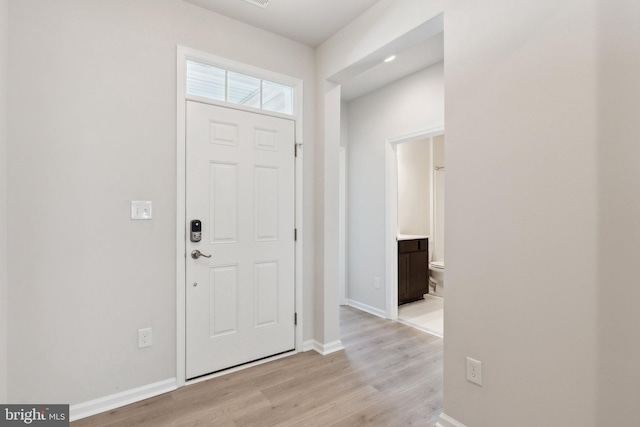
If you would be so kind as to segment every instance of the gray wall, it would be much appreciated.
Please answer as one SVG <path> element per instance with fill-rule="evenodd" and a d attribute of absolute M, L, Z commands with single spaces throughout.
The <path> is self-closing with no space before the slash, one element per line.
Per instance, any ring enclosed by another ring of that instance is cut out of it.
<path fill-rule="evenodd" d="M 640 294 L 637 265 L 640 258 L 640 121 L 638 115 L 640 111 L 640 57 L 637 50 L 640 45 L 640 3 L 627 0 L 598 0 L 597 39 L 592 47 L 598 54 L 598 83 L 589 89 L 596 92 L 598 103 L 597 137 L 598 141 L 599 243 L 597 289 L 598 313 L 594 316 L 597 323 L 598 340 L 597 393 L 598 410 L 597 425 L 634 425 L 640 418 L 640 406 L 637 399 L 640 394 L 640 367 L 637 362 L 640 351 L 640 312 L 638 305 Z"/>
<path fill-rule="evenodd" d="M 9 130 L 9 300 L 9 401 L 78 403 L 175 377 L 175 349 L 176 92 L 176 44 L 180 44 L 305 80 L 305 144 L 313 147 L 314 71 L 313 49 L 176 0 L 67 0 L 63 2 L 10 1 Z M 153 221 L 130 221 L 130 200 L 153 200 Z M 137 328 L 153 327 L 154 346 L 141 350 L 137 349 Z M 313 264 L 313 233 L 307 233 L 306 266 Z M 313 204 L 305 200 L 305 226 L 312 230 Z M 305 339 L 312 339 L 313 312 L 306 312 Z M 313 269 L 305 271 L 305 296 L 311 297 Z M 305 188 L 310 196 L 313 169 L 305 170 Z M 313 149 L 305 150 L 305 163 L 313 165 Z"/>
<path fill-rule="evenodd" d="M 440 63 L 369 94 L 349 102 L 348 167 L 348 291 L 349 299 L 384 311 L 386 298 L 385 287 L 386 268 L 385 263 L 385 141 L 390 138 L 399 137 L 410 133 L 444 125 L 444 87 L 443 64 Z M 379 277 L 382 285 L 379 289 L 374 289 L 373 283 L 374 277 Z"/>
<path fill-rule="evenodd" d="M 7 228 L 6 207 L 7 195 L 6 179 L 7 167 L 6 151 L 7 147 L 7 99 L 6 95 L 7 85 L 8 41 L 8 0 L 0 0 L 0 402 L 7 402 L 7 327 L 8 323 L 7 312 L 8 305 L 7 298 Z"/>
<path fill-rule="evenodd" d="M 637 290 L 628 289 L 631 266 L 619 263 L 625 283 L 598 277 L 598 269 L 616 270 L 599 257 L 599 204 L 601 200 L 598 171 L 604 165 L 601 151 L 610 149 L 609 141 L 600 141 L 600 84 L 607 84 L 597 67 L 599 31 L 595 2 L 545 0 L 534 2 L 449 0 L 445 9 L 446 140 L 446 287 L 444 378 L 445 413 L 469 427 L 501 427 L 633 425 L 637 422 L 637 406 L 625 409 L 636 416 L 621 423 L 597 421 L 598 394 L 596 382 L 598 362 L 614 365 L 622 362 L 635 391 L 626 398 L 625 391 L 606 389 L 625 402 L 637 398 L 638 368 L 629 369 L 629 357 L 640 352 L 640 333 L 635 329 L 627 344 L 617 341 L 612 358 L 603 347 L 598 352 L 599 309 L 605 307 L 615 313 L 621 327 L 640 324 L 638 310 L 624 310 L 621 299 L 639 295 Z M 483 387 L 479 387 L 465 380 L 465 356 L 482 361 Z M 635 170 L 627 175 L 637 187 L 637 145 L 618 152 L 616 144 L 626 145 L 614 138 L 615 156 L 634 154 Z M 599 297 L 599 288 L 626 288 L 608 307 Z M 613 229 L 628 232 L 637 243 L 638 228 L 628 229 L 634 220 L 626 216 Z M 637 88 L 638 65 L 632 77 L 615 73 L 611 76 Z M 627 194 L 612 186 L 613 198 L 618 202 Z M 626 137 L 638 130 L 637 117 L 633 127 L 620 132 Z M 637 113 L 637 97 L 628 106 Z M 637 196 L 628 207 L 638 208 Z M 638 36 L 637 24 L 630 35 Z M 628 12 L 619 8 L 615 14 Z"/>

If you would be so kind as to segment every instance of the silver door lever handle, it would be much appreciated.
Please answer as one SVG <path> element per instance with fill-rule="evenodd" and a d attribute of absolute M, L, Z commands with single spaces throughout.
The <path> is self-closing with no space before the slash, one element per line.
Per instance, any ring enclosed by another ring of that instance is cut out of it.
<path fill-rule="evenodd" d="M 202 253 L 198 250 L 195 250 L 191 252 L 191 256 L 193 259 L 197 259 L 202 256 L 202 257 L 211 258 L 211 255 L 206 255 Z"/>

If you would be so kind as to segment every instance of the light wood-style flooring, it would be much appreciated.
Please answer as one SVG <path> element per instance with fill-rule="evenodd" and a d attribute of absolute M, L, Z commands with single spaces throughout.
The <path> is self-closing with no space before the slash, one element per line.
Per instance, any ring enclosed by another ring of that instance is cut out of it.
<path fill-rule="evenodd" d="M 341 312 L 341 339 L 346 349 L 323 357 L 312 350 L 179 389 L 175 391 L 72 423 L 72 427 L 95 426 L 213 426 L 235 427 L 300 426 L 305 427 L 352 426 L 434 426 L 442 409 L 442 339 L 402 324 L 381 319 L 349 307 L 342 307 Z"/>

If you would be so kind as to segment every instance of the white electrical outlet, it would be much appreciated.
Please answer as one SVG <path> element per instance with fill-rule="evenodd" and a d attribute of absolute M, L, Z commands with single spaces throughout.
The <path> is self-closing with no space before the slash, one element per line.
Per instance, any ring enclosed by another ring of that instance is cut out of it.
<path fill-rule="evenodd" d="M 480 361 L 467 357 L 466 360 L 466 376 L 467 380 L 478 385 L 482 386 L 482 364 Z"/>
<path fill-rule="evenodd" d="M 374 288 L 376 289 L 380 289 L 381 285 L 380 282 L 380 278 L 378 277 L 374 277 L 373 284 Z"/>
<path fill-rule="evenodd" d="M 138 332 L 138 348 L 142 348 L 149 347 L 152 345 L 152 328 L 147 328 L 143 329 L 139 329 Z"/>

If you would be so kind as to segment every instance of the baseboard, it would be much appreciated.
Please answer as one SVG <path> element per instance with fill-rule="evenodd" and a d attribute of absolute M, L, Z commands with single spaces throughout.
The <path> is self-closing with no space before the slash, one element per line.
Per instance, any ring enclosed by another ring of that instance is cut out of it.
<path fill-rule="evenodd" d="M 315 340 L 305 342 L 305 344 L 309 343 L 310 345 L 312 342 L 312 349 L 320 354 L 324 356 L 344 349 L 341 341 L 339 340 L 326 344 L 323 344 Z"/>
<path fill-rule="evenodd" d="M 439 415 L 439 420 L 435 427 L 466 427 L 465 425 L 459 422 L 443 413 Z"/>
<path fill-rule="evenodd" d="M 166 393 L 177 389 L 177 382 L 176 378 L 172 378 L 166 380 L 150 384 L 144 386 L 114 394 L 86 402 L 73 405 L 70 406 L 70 421 L 73 421 L 117 408 Z"/>
<path fill-rule="evenodd" d="M 308 341 L 304 341 L 302 347 L 302 352 L 306 352 L 311 350 L 315 350 L 315 340 L 306 340 Z"/>
<path fill-rule="evenodd" d="M 353 300 L 349 299 L 347 301 L 347 305 L 357 309 L 382 318 L 385 319 L 387 318 L 386 311 Z"/>
<path fill-rule="evenodd" d="M 344 348 L 341 341 L 340 340 L 336 340 L 336 341 L 326 344 L 322 347 L 322 355 L 326 355 L 339 351 L 343 350 Z"/>
<path fill-rule="evenodd" d="M 417 324 L 398 318 L 397 320 L 398 322 L 403 324 L 420 330 L 426 333 L 436 336 L 440 338 L 444 338 L 442 333 L 429 329 Z"/>

